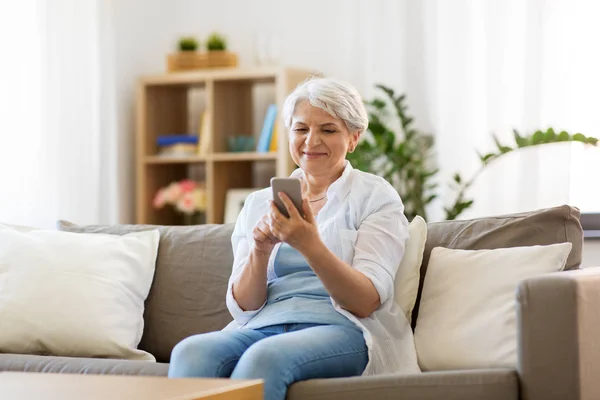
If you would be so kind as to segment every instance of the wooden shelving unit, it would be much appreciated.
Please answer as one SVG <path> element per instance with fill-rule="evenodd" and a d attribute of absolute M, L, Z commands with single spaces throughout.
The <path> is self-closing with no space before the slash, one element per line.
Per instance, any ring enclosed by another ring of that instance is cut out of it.
<path fill-rule="evenodd" d="M 206 223 L 223 223 L 226 193 L 231 188 L 262 188 L 271 176 L 288 176 L 295 166 L 289 155 L 287 139 L 281 119 L 278 116 L 278 148 L 276 152 L 265 153 L 249 152 L 227 152 L 227 138 L 231 135 L 252 135 L 258 140 L 259 133 L 256 127 L 261 125 L 265 109 L 259 109 L 260 105 L 256 95 L 257 87 L 271 97 L 268 102 L 277 104 L 279 112 L 286 97 L 299 83 L 316 73 L 306 70 L 280 67 L 246 69 L 235 68 L 146 76 L 139 79 L 137 92 L 136 195 L 136 223 L 145 224 L 177 225 L 182 223 L 182 217 L 168 207 L 160 210 L 153 209 L 152 202 L 157 191 L 171 182 L 189 177 L 205 181 L 208 195 Z M 157 155 L 156 138 L 161 135 L 197 132 L 190 128 L 190 121 L 195 116 L 199 116 L 202 110 L 192 108 L 192 92 L 198 94 L 209 117 L 210 146 L 206 155 L 183 157 L 166 157 Z M 262 180 L 256 177 L 262 174 Z"/>

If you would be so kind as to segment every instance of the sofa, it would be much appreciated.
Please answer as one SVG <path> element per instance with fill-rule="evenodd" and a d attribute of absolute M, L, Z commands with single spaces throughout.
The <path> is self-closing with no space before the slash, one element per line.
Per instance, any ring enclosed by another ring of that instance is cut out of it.
<path fill-rule="evenodd" d="M 421 269 L 421 291 L 432 248 L 439 246 L 454 249 L 492 249 L 570 242 L 572 246 L 564 272 L 551 273 L 521 282 L 516 290 L 518 359 L 517 368 L 495 368 L 468 370 L 425 371 L 414 375 L 393 375 L 311 380 L 293 384 L 288 393 L 289 399 L 428 399 L 469 400 L 473 399 L 504 400 L 600 399 L 600 300 L 600 268 L 579 269 L 582 257 L 583 233 L 577 207 L 563 206 L 529 212 L 468 220 L 435 222 L 427 224 L 427 238 Z M 187 336 L 222 329 L 231 319 L 225 304 L 225 293 L 233 258 L 230 239 L 234 225 L 165 226 L 125 225 L 103 226 L 80 226 L 61 220 L 58 229 L 74 232 L 121 234 L 157 227 L 160 233 L 160 242 L 154 279 L 145 305 L 144 318 L 145 326 L 139 348 L 154 355 L 158 362 L 58 357 L 46 355 L 0 354 L 0 371 L 20 371 L 89 374 L 167 375 L 170 352 L 175 344 Z M 413 329 L 418 323 L 419 296 L 412 317 Z"/>

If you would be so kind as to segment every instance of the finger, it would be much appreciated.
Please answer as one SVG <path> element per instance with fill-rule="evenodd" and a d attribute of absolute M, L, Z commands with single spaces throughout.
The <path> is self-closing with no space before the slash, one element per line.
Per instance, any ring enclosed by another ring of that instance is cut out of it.
<path fill-rule="evenodd" d="M 281 229 L 277 225 L 273 225 L 271 228 L 271 231 L 277 242 L 279 242 L 283 241 L 282 236 Z"/>
<path fill-rule="evenodd" d="M 316 221 L 315 220 L 313 212 L 309 204 L 308 198 L 304 198 L 302 202 L 304 212 L 307 223 L 308 222 L 312 224 Z"/>
<path fill-rule="evenodd" d="M 271 208 L 271 210 L 268 215 L 269 219 L 269 226 L 272 222 L 276 222 L 280 224 L 283 224 L 287 219 L 284 214 L 283 215 L 273 201 L 272 203 Z"/>
<path fill-rule="evenodd" d="M 253 239 L 258 242 L 263 243 L 264 241 L 268 239 L 268 237 L 264 232 L 257 228 L 254 231 L 253 235 Z"/>
<path fill-rule="evenodd" d="M 279 208 L 275 203 L 275 202 L 271 200 L 271 210 L 268 216 L 272 219 L 277 219 L 283 221 L 284 219 L 287 220 L 286 216 Z"/>
<path fill-rule="evenodd" d="M 281 214 L 281 212 L 273 200 L 270 200 L 270 210 L 269 215 L 276 215 Z"/>
<path fill-rule="evenodd" d="M 290 218 L 298 218 L 302 219 L 302 218 L 299 213 L 295 206 L 288 196 L 283 192 L 279 192 L 278 194 L 285 206 L 290 216 Z"/>
<path fill-rule="evenodd" d="M 273 241 L 275 238 L 270 229 L 269 225 L 266 223 L 262 223 L 259 228 L 261 232 L 266 238 L 266 240 L 268 240 Z"/>
<path fill-rule="evenodd" d="M 287 218 L 284 217 L 272 218 L 269 224 L 269 229 L 271 233 L 277 237 L 279 237 L 276 233 L 275 231 L 280 232 L 284 229 L 284 221 L 280 220 L 283 219 L 287 220 Z"/>
<path fill-rule="evenodd" d="M 277 241 L 278 240 L 277 238 L 273 233 L 271 229 L 270 223 L 265 223 L 263 227 L 262 226 L 262 231 L 268 236 L 269 240 L 273 241 Z"/>

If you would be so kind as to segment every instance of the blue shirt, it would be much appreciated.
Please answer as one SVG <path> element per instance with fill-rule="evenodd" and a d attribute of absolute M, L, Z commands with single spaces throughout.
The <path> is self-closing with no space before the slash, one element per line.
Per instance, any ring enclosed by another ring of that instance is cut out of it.
<path fill-rule="evenodd" d="M 356 326 L 349 319 L 336 311 L 331 301 L 329 294 L 317 276 L 300 253 L 284 242 L 279 248 L 275 257 L 274 264 L 275 278 L 268 281 L 267 302 L 260 312 L 248 321 L 243 328 L 256 329 L 273 325 L 296 323 L 312 323 L 334 325 L 346 325 Z"/>

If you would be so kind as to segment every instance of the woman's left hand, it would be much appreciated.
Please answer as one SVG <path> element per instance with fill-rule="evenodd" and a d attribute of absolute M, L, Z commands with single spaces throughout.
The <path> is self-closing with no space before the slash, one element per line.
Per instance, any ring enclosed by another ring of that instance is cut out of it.
<path fill-rule="evenodd" d="M 302 201 L 302 206 L 304 211 L 305 217 L 303 218 L 290 199 L 285 193 L 279 192 L 278 194 L 285 206 L 290 217 L 288 218 L 281 213 L 273 201 L 271 201 L 271 209 L 269 213 L 270 227 L 272 234 L 276 236 L 279 240 L 288 244 L 303 254 L 308 249 L 314 248 L 314 245 L 320 241 L 318 229 L 314 215 L 306 197 Z"/>

